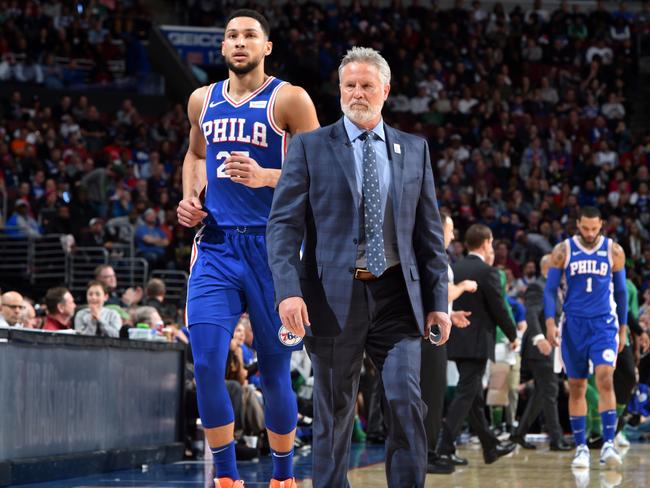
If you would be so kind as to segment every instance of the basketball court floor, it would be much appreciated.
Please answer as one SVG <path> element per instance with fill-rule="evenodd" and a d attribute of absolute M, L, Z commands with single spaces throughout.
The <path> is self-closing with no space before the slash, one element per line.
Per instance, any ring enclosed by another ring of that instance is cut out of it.
<path fill-rule="evenodd" d="M 457 453 L 470 459 L 470 465 L 457 470 L 453 475 L 427 475 L 426 488 L 472 488 L 476 487 L 495 488 L 515 488 L 598 487 L 603 488 L 618 487 L 650 487 L 650 444 L 633 443 L 631 447 L 622 451 L 625 455 L 623 468 L 618 472 L 601 470 L 598 466 L 598 451 L 592 451 L 592 469 L 573 472 L 569 466 L 573 453 L 562 453 L 550 452 L 546 446 L 541 446 L 535 451 L 525 451 L 520 449 L 491 465 L 485 465 L 482 460 L 480 448 L 474 445 L 460 447 Z M 108 473 L 72 479 L 33 484 L 20 485 L 21 488 L 86 488 L 107 487 L 152 488 L 156 487 L 209 488 L 211 464 L 199 461 L 145 466 L 140 469 Z M 352 488 L 377 488 L 386 486 L 383 460 L 384 446 L 368 446 L 357 444 L 352 447 L 349 480 Z M 268 480 L 271 474 L 271 460 L 266 457 L 258 461 L 240 463 L 240 472 L 248 487 L 260 488 L 268 486 Z M 296 458 L 295 472 L 301 488 L 311 488 L 311 452 L 304 448 Z"/>

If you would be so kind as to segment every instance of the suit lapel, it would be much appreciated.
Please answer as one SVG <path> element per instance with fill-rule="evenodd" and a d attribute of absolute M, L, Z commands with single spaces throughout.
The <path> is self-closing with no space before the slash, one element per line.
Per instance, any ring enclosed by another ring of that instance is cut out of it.
<path fill-rule="evenodd" d="M 334 153 L 333 159 L 339 164 L 344 175 L 347 181 L 354 200 L 355 208 L 358 208 L 360 204 L 357 186 L 355 168 L 354 155 L 352 145 L 349 140 L 344 125 L 342 118 L 337 123 L 333 125 L 330 135 L 334 142 L 332 149 Z"/>
<path fill-rule="evenodd" d="M 399 210 L 403 193 L 403 177 L 404 155 L 405 149 L 396 130 L 385 124 L 385 130 L 388 156 L 392 173 L 393 183 L 392 187 L 393 207 L 395 218 L 397 219 L 399 215 Z"/>

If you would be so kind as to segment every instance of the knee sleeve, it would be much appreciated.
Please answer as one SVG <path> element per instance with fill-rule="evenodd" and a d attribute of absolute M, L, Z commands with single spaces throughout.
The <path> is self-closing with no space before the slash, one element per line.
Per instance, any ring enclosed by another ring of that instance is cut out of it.
<path fill-rule="evenodd" d="M 233 407 L 225 381 L 225 369 L 231 336 L 226 330 L 218 326 L 206 324 L 197 324 L 190 327 L 190 339 L 194 361 L 194 370 L 197 388 L 197 400 L 199 413 L 204 427 L 209 428 L 215 428 L 229 424 L 234 421 Z"/>
<path fill-rule="evenodd" d="M 275 354 L 266 356 L 258 355 L 258 362 L 261 375 L 261 382 L 264 399 L 265 422 L 267 427 L 271 432 L 281 435 L 290 433 L 296 427 L 297 417 L 297 403 L 295 395 L 292 389 L 290 366 L 291 354 Z"/>

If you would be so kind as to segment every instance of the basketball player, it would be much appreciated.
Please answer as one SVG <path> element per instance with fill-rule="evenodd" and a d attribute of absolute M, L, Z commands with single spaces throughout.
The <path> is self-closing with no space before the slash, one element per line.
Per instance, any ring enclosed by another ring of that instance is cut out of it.
<path fill-rule="evenodd" d="M 254 331 L 254 345 L 257 350 L 265 403 L 265 418 L 273 462 L 271 487 L 286 488 L 296 487 L 293 477 L 293 449 L 298 406 L 291 389 L 290 372 L 291 352 L 302 347 L 301 338 L 292 335 L 281 324 L 275 309 L 272 277 L 268 268 L 265 238 L 266 224 L 284 156 L 288 135 L 319 128 L 314 104 L 304 90 L 265 74 L 264 58 L 272 53 L 268 21 L 256 11 L 236 10 L 226 23 L 222 52 L 229 70 L 229 79 L 196 89 L 189 99 L 188 114 L 191 124 L 189 147 L 183 163 L 183 198 L 178 207 L 179 222 L 189 228 L 203 222 L 194 242 L 188 286 L 187 321 L 194 358 L 199 412 L 213 456 L 216 474 L 215 484 L 217 488 L 243 487 L 236 467 L 233 411 L 225 385 L 225 366 L 232 333 L 242 313 L 247 309 Z M 205 187 L 205 207 L 198 197 Z"/>
<path fill-rule="evenodd" d="M 625 271 L 625 255 L 621 247 L 610 239 L 601 235 L 602 222 L 599 210 L 593 207 L 585 207 L 580 211 L 577 223 L 579 234 L 560 243 L 554 248 L 544 294 L 544 306 L 548 341 L 554 346 L 558 346 L 559 331 L 554 319 L 558 286 L 564 274 L 567 288 L 563 308 L 565 316 L 561 333 L 561 352 L 569 382 L 569 414 L 577 448 L 572 464 L 573 468 L 589 468 L 590 456 L 585 434 L 587 406 L 585 398 L 589 373 L 589 360 L 593 364 L 597 388 L 599 392 L 599 410 L 601 417 L 604 443 L 600 455 L 600 465 L 614 468 L 621 465 L 621 459 L 613 443 L 617 425 L 616 400 L 613 385 L 613 375 L 618 353 L 624 347 L 627 322 L 627 295 Z"/>

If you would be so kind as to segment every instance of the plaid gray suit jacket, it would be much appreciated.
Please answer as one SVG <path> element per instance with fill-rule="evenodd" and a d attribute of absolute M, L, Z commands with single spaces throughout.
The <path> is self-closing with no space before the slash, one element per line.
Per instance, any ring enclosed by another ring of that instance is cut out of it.
<path fill-rule="evenodd" d="M 357 190 L 352 147 L 341 119 L 335 124 L 295 136 L 290 143 L 274 198 L 267 228 L 268 258 L 274 281 L 276 306 L 285 298 L 299 295 L 305 299 L 312 327 L 308 332 L 318 336 L 336 336 L 345 325 L 350 309 L 358 240 L 360 197 Z M 424 139 L 394 129 L 386 125 L 385 130 L 393 181 L 391 187 L 399 256 L 413 311 L 419 327 L 423 332 L 426 314 L 431 311 L 447 312 L 447 259 L 443 243 L 443 233 L 437 205 L 428 146 Z M 304 242 L 302 258 L 299 251 Z"/>

